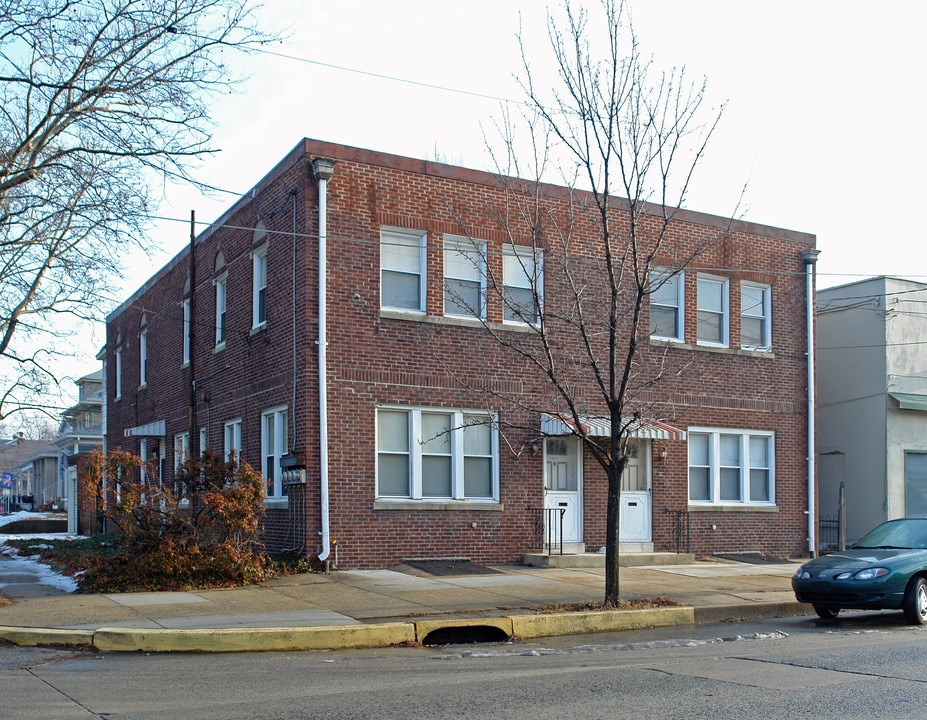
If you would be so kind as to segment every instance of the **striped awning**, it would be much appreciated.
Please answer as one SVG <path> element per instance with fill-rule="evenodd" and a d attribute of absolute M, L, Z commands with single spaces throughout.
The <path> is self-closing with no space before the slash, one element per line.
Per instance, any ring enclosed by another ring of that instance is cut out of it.
<path fill-rule="evenodd" d="M 629 430 L 629 437 L 640 439 L 661 440 L 686 440 L 687 436 L 685 431 L 660 421 L 652 420 L 639 420 L 632 423 Z M 542 413 L 541 418 L 541 431 L 544 435 L 557 436 L 574 434 L 575 424 L 571 418 Z M 583 432 L 592 437 L 609 437 L 611 433 L 610 418 L 598 416 L 581 416 L 580 421 Z"/>
<path fill-rule="evenodd" d="M 124 437 L 165 437 L 166 433 L 166 420 L 157 421 L 134 427 L 124 429 Z"/>

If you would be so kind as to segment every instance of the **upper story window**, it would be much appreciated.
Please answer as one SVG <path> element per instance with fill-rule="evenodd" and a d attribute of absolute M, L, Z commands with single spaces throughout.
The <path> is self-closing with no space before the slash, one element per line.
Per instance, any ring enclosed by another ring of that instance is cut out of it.
<path fill-rule="evenodd" d="M 651 291 L 650 300 L 650 337 L 683 342 L 684 338 L 684 277 L 682 273 L 672 274 L 668 271 L 655 271 L 650 274 Z"/>
<path fill-rule="evenodd" d="M 262 472 L 266 481 L 266 498 L 283 498 L 286 494 L 286 489 L 282 483 L 282 474 L 280 464 L 281 459 L 287 452 L 287 408 L 278 408 L 262 412 Z"/>
<path fill-rule="evenodd" d="M 148 345 L 147 324 L 143 315 L 143 324 L 138 336 L 139 344 L 139 387 L 144 387 L 147 383 L 147 363 Z"/>
<path fill-rule="evenodd" d="M 721 278 L 699 275 L 697 282 L 697 337 L 699 344 L 710 345 L 720 347 L 728 347 L 728 329 L 729 325 L 728 310 L 728 280 Z"/>
<path fill-rule="evenodd" d="M 191 320 L 191 300 L 188 298 L 183 300 L 182 306 L 183 324 L 183 337 L 182 364 L 187 365 L 190 361 L 190 342 Z"/>
<path fill-rule="evenodd" d="M 456 411 L 438 409 L 378 408 L 377 413 L 377 497 L 390 499 L 498 501 L 498 441 L 492 417 L 488 413 Z"/>
<path fill-rule="evenodd" d="M 116 345 L 114 353 L 114 373 L 115 377 L 114 388 L 114 399 L 117 400 L 121 398 L 122 394 L 122 341 L 121 334 L 117 332 L 116 339 Z"/>
<path fill-rule="evenodd" d="M 543 258 L 542 251 L 528 246 L 505 244 L 503 248 L 503 281 L 504 285 L 503 300 L 504 305 L 503 318 L 505 322 L 528 324 L 533 325 L 539 323 L 543 300 Z"/>
<path fill-rule="evenodd" d="M 444 315 L 481 318 L 485 318 L 486 292 L 485 244 L 481 241 L 449 235 L 444 236 Z"/>
<path fill-rule="evenodd" d="M 253 273 L 252 312 L 253 317 L 252 330 L 266 325 L 267 317 L 267 246 L 266 244 L 252 251 Z"/>
<path fill-rule="evenodd" d="M 425 312 L 426 252 L 426 233 L 414 230 L 383 227 L 381 231 L 380 249 L 381 283 L 381 308 L 420 312 Z"/>
<path fill-rule="evenodd" d="M 774 436 L 772 432 L 732 430 L 690 429 L 688 436 L 689 502 L 696 504 L 752 504 L 769 505 L 774 503 Z"/>
<path fill-rule="evenodd" d="M 741 283 L 741 346 L 746 349 L 771 349 L 771 286 L 751 283 Z"/>
<path fill-rule="evenodd" d="M 222 274 L 214 280 L 215 290 L 216 312 L 215 317 L 215 345 L 218 347 L 224 345 L 226 338 L 226 304 L 227 282 L 227 273 Z"/>

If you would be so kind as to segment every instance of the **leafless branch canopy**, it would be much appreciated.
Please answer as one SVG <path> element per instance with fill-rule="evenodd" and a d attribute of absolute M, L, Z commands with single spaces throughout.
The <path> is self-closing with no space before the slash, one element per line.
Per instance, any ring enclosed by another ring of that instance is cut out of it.
<path fill-rule="evenodd" d="M 118 266 L 120 253 L 128 244 L 142 245 L 159 185 L 176 180 L 195 182 L 191 174 L 192 163 L 212 151 L 208 99 L 237 82 L 227 66 L 230 53 L 257 47 L 271 39 L 254 27 L 249 0 L 0 0 L 0 398 L 0 417 L 30 401 L 30 395 L 56 381 L 38 348 L 64 350 L 61 335 L 69 317 L 98 319 L 105 303 L 99 298 Z"/>

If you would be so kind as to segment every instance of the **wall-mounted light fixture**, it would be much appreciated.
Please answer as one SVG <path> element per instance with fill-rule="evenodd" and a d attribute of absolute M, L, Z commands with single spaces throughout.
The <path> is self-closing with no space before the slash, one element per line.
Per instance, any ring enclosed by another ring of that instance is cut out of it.
<path fill-rule="evenodd" d="M 667 449 L 664 445 L 659 447 L 655 448 L 654 456 L 657 461 L 661 462 L 666 460 L 668 455 Z"/>

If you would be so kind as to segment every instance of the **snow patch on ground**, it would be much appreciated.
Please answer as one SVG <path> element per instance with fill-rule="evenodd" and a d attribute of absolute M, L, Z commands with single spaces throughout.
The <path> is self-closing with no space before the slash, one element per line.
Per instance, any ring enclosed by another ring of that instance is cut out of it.
<path fill-rule="evenodd" d="M 33 576 L 33 582 L 57 588 L 65 592 L 74 592 L 78 586 L 75 579 L 56 572 L 49 566 L 38 561 L 38 556 L 19 556 L 15 548 L 5 545 L 6 541 L 12 539 L 34 539 L 38 538 L 57 539 L 72 539 L 76 536 L 63 533 L 52 533 L 54 534 L 0 535 L 0 553 L 5 557 L 0 559 L 3 563 L 3 576 L 22 575 Z M 18 520 L 59 518 L 61 514 L 22 511 L 0 516 L 0 528 Z M 4 582 L 0 578 L 0 590 L 11 583 Z"/>

